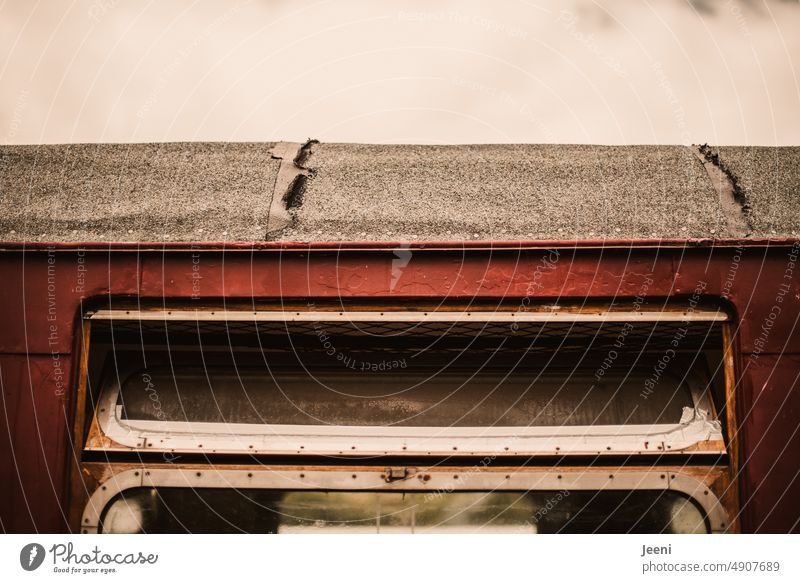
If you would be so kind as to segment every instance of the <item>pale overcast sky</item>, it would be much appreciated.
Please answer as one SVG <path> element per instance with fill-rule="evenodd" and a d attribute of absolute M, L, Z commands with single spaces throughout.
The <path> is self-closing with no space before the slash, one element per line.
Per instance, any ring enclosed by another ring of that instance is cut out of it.
<path fill-rule="evenodd" d="M 258 141 L 319 139 L 325 141 L 423 143 L 551 142 L 568 143 L 691 143 L 800 145 L 800 4 L 796 1 L 727 0 L 567 1 L 450 2 L 300 1 L 54 1 L 8 0 L 0 4 L 0 139 L 4 143 L 116 142 L 208 140 Z"/>

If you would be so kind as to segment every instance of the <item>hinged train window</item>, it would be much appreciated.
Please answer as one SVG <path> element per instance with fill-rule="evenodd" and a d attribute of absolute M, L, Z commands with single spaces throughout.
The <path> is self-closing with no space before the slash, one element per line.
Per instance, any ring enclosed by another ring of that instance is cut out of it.
<path fill-rule="evenodd" d="M 86 450 L 276 454 L 519 455 L 725 453 L 723 434 L 715 405 L 725 398 L 722 329 L 726 316 L 721 311 L 659 312 L 563 310 L 539 311 L 241 311 L 101 310 L 90 314 L 88 393 L 95 405 Z"/>
<path fill-rule="evenodd" d="M 488 469 L 454 474 L 453 468 L 407 469 L 404 479 L 386 484 L 384 472 L 379 468 L 321 469 L 276 468 L 237 470 L 199 466 L 167 469 L 148 466 L 120 471 L 96 490 L 86 506 L 81 519 L 82 531 L 97 533 L 451 533 L 693 533 L 726 532 L 729 518 L 720 500 L 703 482 L 677 468 L 651 472 L 638 468 L 562 468 L 556 471 L 530 468 L 496 471 Z M 719 470 L 705 470 L 705 474 L 719 475 Z"/>

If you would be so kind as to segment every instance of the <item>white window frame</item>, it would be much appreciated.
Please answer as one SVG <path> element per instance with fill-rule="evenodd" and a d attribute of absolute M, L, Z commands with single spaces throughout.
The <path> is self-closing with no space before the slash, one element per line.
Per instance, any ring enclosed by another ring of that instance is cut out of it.
<path fill-rule="evenodd" d="M 517 471 L 505 469 L 473 471 L 455 475 L 453 468 L 418 471 L 414 468 L 406 469 L 407 477 L 394 481 L 386 481 L 388 468 L 326 469 L 286 468 L 254 469 L 221 469 L 217 467 L 167 468 L 144 466 L 117 473 L 97 488 L 85 506 L 81 521 L 81 532 L 95 534 L 100 532 L 102 515 L 110 501 L 123 491 L 140 487 L 267 489 L 281 490 L 392 491 L 444 492 L 459 491 L 491 492 L 496 491 L 603 491 L 670 490 L 684 494 L 702 509 L 711 533 L 726 533 L 731 527 L 728 514 L 718 497 L 702 482 L 689 474 L 666 470 L 583 471 L 579 472 L 527 468 Z"/>
<path fill-rule="evenodd" d="M 341 454 L 377 455 L 599 455 L 678 454 L 690 449 L 697 454 L 718 455 L 725 453 L 721 424 L 711 417 L 710 396 L 699 391 L 697 382 L 690 383 L 694 408 L 685 408 L 681 422 L 671 424 L 511 427 L 397 427 L 306 425 L 279 425 L 127 420 L 121 419 L 121 407 L 116 404 L 122 378 L 128 378 L 121 374 L 103 392 L 97 405 L 96 415 L 101 432 L 113 442 L 94 448 L 104 451 L 142 450 L 168 452 L 334 455 Z M 350 312 L 159 310 L 99 310 L 87 316 L 91 320 L 325 322 L 330 321 L 368 322 L 379 321 L 404 322 L 642 322 L 665 322 L 688 321 L 724 322 L 729 319 L 723 311 L 662 312 L 576 311 L 508 312 L 416 311 Z"/>

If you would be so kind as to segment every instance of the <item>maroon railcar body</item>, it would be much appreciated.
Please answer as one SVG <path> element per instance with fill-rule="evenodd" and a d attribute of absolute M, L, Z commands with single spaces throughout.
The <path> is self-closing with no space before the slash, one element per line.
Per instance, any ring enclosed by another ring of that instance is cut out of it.
<path fill-rule="evenodd" d="M 76 390 L 82 312 L 97 305 L 112 306 L 123 301 L 177 302 L 189 306 L 194 302 L 274 303 L 323 300 L 366 300 L 401 306 L 418 299 L 432 304 L 504 301 L 579 304 L 598 301 L 623 306 L 642 292 L 644 281 L 649 304 L 686 301 L 699 288 L 707 300 L 721 302 L 732 314 L 739 444 L 740 523 L 742 532 L 797 532 L 800 513 L 800 429 L 800 328 L 800 241 L 785 240 L 485 243 L 416 243 L 405 247 L 411 258 L 400 275 L 391 268 L 397 244 L 111 244 L 6 245 L 0 256 L 0 371 L 2 383 L 2 508 L 2 528 L 7 532 L 62 532 L 68 530 L 69 471 L 73 454 L 71 431 Z M 560 259 L 537 269 L 555 248 Z"/>

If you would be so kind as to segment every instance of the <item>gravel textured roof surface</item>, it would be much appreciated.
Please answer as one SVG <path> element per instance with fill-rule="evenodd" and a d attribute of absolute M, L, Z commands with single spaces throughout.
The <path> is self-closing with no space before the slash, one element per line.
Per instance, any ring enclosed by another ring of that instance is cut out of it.
<path fill-rule="evenodd" d="M 422 240 L 567 239 L 595 237 L 626 238 L 725 235 L 724 221 L 715 191 L 701 163 L 687 147 L 619 147 L 559 145 L 398 146 L 325 144 L 314 146 L 308 162 L 315 174 L 308 182 L 294 227 L 282 236 L 291 239 L 395 240 L 416 238 Z"/>
<path fill-rule="evenodd" d="M 800 234 L 800 147 L 771 148 L 767 147 L 721 147 L 715 148 L 723 168 L 727 170 L 742 192 L 749 210 L 749 216 L 752 227 L 756 232 L 772 235 L 780 234 L 784 235 Z"/>
<path fill-rule="evenodd" d="M 13 241 L 179 241 L 264 240 L 271 196 L 280 161 L 271 157 L 269 144 L 166 143 L 161 144 L 21 146 L 0 146 L 0 240 Z"/>
<path fill-rule="evenodd" d="M 734 186 L 749 225 L 747 235 L 754 237 L 800 234 L 800 148 L 705 148 L 670 146 L 501 145 L 433 146 L 325 144 L 313 143 L 277 146 L 273 143 L 175 143 L 161 144 L 0 146 L 0 240 L 70 242 L 109 241 L 132 242 L 178 241 L 384 241 L 543 240 L 731 237 L 738 235 L 720 203 L 725 191 L 711 180 L 704 152 L 713 152 Z"/>

